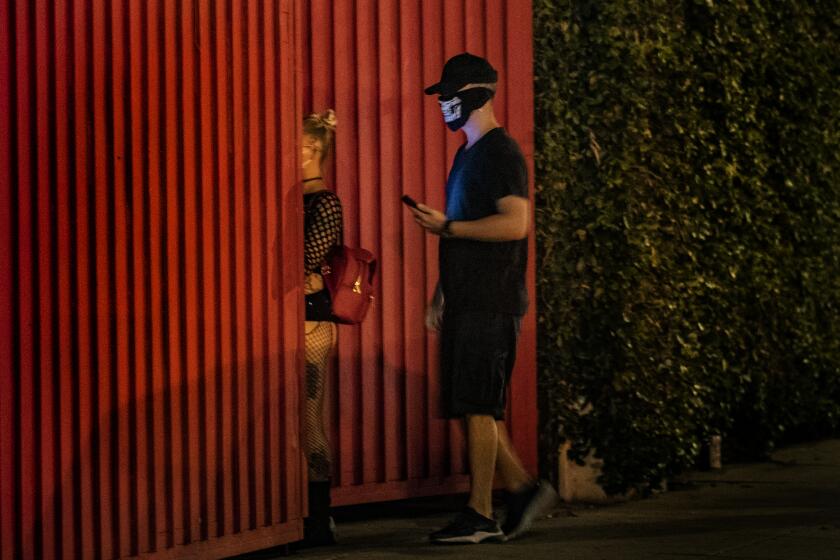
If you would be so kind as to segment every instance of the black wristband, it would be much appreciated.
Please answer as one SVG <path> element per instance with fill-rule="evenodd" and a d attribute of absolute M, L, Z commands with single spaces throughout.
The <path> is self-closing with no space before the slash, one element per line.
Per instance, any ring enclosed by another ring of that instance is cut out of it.
<path fill-rule="evenodd" d="M 450 227 L 453 220 L 447 219 L 444 224 L 442 229 L 440 235 L 444 237 L 448 237 L 452 236 L 452 233 Z"/>

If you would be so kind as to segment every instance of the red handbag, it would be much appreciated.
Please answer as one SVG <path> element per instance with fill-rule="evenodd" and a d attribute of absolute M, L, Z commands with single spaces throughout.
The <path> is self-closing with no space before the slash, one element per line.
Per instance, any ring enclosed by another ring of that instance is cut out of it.
<path fill-rule="evenodd" d="M 362 322 L 374 300 L 374 292 L 373 283 L 376 267 L 376 260 L 371 252 L 361 248 L 352 248 L 342 244 L 335 247 L 330 251 L 321 267 L 321 273 L 326 287 L 331 297 L 333 321 L 344 324 L 357 324 Z"/>

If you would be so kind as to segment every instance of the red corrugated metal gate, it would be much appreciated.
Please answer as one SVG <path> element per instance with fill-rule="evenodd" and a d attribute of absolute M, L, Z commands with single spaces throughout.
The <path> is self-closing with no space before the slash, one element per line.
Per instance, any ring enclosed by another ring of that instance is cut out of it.
<path fill-rule="evenodd" d="M 302 353 L 302 224 L 297 142 L 303 110 L 334 106 L 340 116 L 334 181 L 345 206 L 347 240 L 375 250 L 381 263 L 376 309 L 362 327 L 341 327 L 339 353 L 330 391 L 330 422 L 335 450 L 336 502 L 355 503 L 464 489 L 466 467 L 459 427 L 435 418 L 436 341 L 422 326 L 423 308 L 436 279 L 436 240 L 424 238 L 398 204 L 403 192 L 441 207 L 445 174 L 458 140 L 444 129 L 435 101 L 422 96 L 422 86 L 435 81 L 446 57 L 466 49 L 489 57 L 503 77 L 497 105 L 503 121 L 532 160 L 531 3 L 517 0 L 374 2 L 279 0 L 261 2 L 194 0 L 21 0 L 0 3 L 0 559 L 31 558 L 219 557 L 294 540 L 300 536 L 304 502 L 303 460 L 299 449 L 298 386 Z M 510 414 L 513 437 L 530 469 L 536 465 L 535 324 L 533 310 L 524 323 Z"/>

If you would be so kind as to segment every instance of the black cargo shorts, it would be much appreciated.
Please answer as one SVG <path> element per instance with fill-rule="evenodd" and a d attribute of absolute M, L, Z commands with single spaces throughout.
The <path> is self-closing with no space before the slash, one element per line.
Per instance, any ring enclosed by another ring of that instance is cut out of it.
<path fill-rule="evenodd" d="M 441 403 L 444 418 L 460 418 L 472 414 L 489 415 L 498 420 L 503 420 L 506 406 L 507 388 L 515 362 L 517 341 L 521 324 L 521 316 L 479 311 L 454 311 L 444 312 L 440 336 Z"/>

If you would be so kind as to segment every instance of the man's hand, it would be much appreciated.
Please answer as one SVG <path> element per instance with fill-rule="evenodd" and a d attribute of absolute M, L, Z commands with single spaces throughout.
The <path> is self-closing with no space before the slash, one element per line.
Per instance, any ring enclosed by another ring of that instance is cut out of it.
<path fill-rule="evenodd" d="M 423 204 L 418 204 L 418 208 L 412 208 L 411 210 L 417 223 L 422 227 L 431 233 L 438 235 L 442 233 L 444 227 L 447 219 L 446 215 L 439 211 Z"/>
<path fill-rule="evenodd" d="M 425 322 L 426 328 L 431 331 L 440 332 L 442 323 L 442 316 L 443 312 L 441 308 L 437 306 L 432 302 L 426 307 Z"/>
<path fill-rule="evenodd" d="M 444 299 L 439 283 L 436 287 L 432 300 L 428 305 L 426 309 L 425 322 L 427 329 L 439 332 L 441 330 L 444 307 Z"/>

